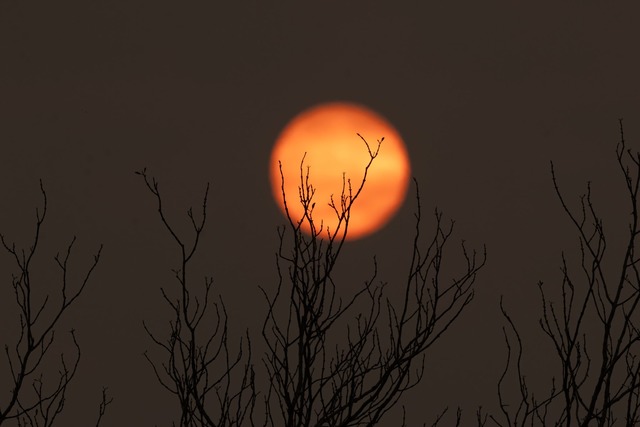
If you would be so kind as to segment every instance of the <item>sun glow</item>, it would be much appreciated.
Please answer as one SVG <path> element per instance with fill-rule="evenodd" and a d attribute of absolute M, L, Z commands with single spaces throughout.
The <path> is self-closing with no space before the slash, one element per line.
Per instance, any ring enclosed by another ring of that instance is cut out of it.
<path fill-rule="evenodd" d="M 364 237 L 384 227 L 403 202 L 407 191 L 410 174 L 410 164 L 406 148 L 398 131 L 383 117 L 367 108 L 356 104 L 340 102 L 319 105 L 301 112 L 288 123 L 279 136 L 273 148 L 270 160 L 270 177 L 273 196 L 284 213 L 285 209 L 282 190 L 281 164 L 287 205 L 291 218 L 296 222 L 304 216 L 305 210 L 300 201 L 301 175 L 304 179 L 308 172 L 309 182 L 314 188 L 312 217 L 317 230 L 322 222 L 324 230 L 334 231 L 338 223 L 336 212 L 330 205 L 332 196 L 338 209 L 344 185 L 350 181 L 354 193 L 364 178 L 365 169 L 371 158 L 366 142 L 372 152 L 376 151 L 380 139 L 384 138 L 378 154 L 369 168 L 364 187 L 351 209 L 347 238 L 352 240 Z M 307 220 L 302 223 L 303 230 L 309 233 L 311 228 Z"/>

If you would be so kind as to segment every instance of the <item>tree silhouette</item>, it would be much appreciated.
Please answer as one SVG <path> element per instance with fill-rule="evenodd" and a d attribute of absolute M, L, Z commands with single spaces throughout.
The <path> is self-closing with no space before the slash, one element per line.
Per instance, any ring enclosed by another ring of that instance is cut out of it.
<path fill-rule="evenodd" d="M 190 207 L 187 212 L 194 235 L 193 244 L 187 245 L 184 237 L 179 236 L 166 217 L 158 182 L 143 170 L 135 173 L 141 176 L 150 192 L 155 196 L 159 216 L 163 225 L 180 251 L 177 268 L 172 269 L 179 289 L 173 296 L 161 286 L 162 295 L 173 315 L 173 319 L 169 323 L 169 337 L 161 338 L 144 324 L 147 333 L 164 354 L 165 360 L 158 365 L 145 351 L 145 356 L 151 365 L 158 380 L 162 386 L 177 397 L 181 412 L 179 425 L 183 427 L 202 426 L 237 426 L 246 421 L 253 423 L 251 419 L 256 398 L 254 372 L 251 363 L 251 344 L 247 335 L 246 348 L 241 341 L 238 351 L 231 355 L 228 340 L 227 313 L 222 298 L 217 302 L 210 302 L 210 293 L 213 283 L 211 278 L 205 277 L 203 295 L 199 299 L 188 278 L 189 266 L 196 252 L 206 222 L 208 183 L 203 199 L 201 220 L 196 220 Z M 236 384 L 234 374 L 238 369 L 243 372 Z M 214 401 L 213 408 L 207 403 Z"/>
<path fill-rule="evenodd" d="M 76 351 L 71 361 L 61 353 L 57 379 L 52 381 L 44 372 L 44 366 L 50 358 L 50 350 L 56 340 L 55 333 L 58 322 L 85 289 L 100 259 L 102 244 L 94 255 L 93 260 L 79 285 L 72 289 L 69 265 L 76 238 L 73 238 L 62 255 L 56 254 L 55 260 L 61 274 L 58 297 L 50 299 L 51 295 L 47 293 L 42 295 L 43 289 L 52 289 L 52 284 L 41 285 L 33 279 L 33 263 L 40 240 L 42 227 L 47 211 L 47 196 L 41 180 L 40 189 L 43 201 L 42 210 L 36 208 L 35 233 L 30 246 L 26 249 L 17 249 L 15 243 L 11 243 L 0 233 L 0 241 L 5 250 L 14 260 L 17 272 L 12 275 L 12 285 L 19 316 L 19 336 L 13 344 L 5 343 L 4 348 L 10 378 L 8 399 L 0 401 L 0 425 L 12 420 L 16 421 L 18 426 L 39 426 L 48 427 L 53 425 L 64 408 L 67 389 L 77 371 L 81 353 L 74 329 L 70 330 L 70 336 Z M 107 406 L 112 400 L 103 389 L 96 426 L 100 424 Z"/>
<path fill-rule="evenodd" d="M 629 206 L 628 227 L 622 251 L 610 250 L 607 245 L 608 237 L 615 233 L 605 231 L 604 221 L 593 203 L 590 185 L 580 199 L 579 210 L 572 209 L 560 190 L 553 163 L 550 169 L 556 194 L 578 238 L 580 263 L 577 269 L 572 266 L 563 252 L 561 263 L 561 283 L 555 287 L 539 282 L 542 310 L 539 325 L 551 342 L 558 365 L 559 375 L 552 378 L 551 389 L 536 396 L 522 368 L 523 352 L 523 339 L 501 301 L 501 309 L 508 326 L 504 331 L 507 348 L 507 363 L 498 383 L 500 413 L 483 418 L 501 426 L 547 425 L 584 426 L 637 425 L 640 421 L 640 362 L 638 358 L 640 285 L 639 255 L 637 251 L 640 228 L 638 213 L 638 193 L 640 186 L 640 153 L 626 149 L 622 123 L 620 119 L 620 142 L 616 150 L 617 163 L 624 179 Z M 517 393 L 509 394 L 506 390 L 509 378 L 515 379 Z"/>
<path fill-rule="evenodd" d="M 422 243 L 420 200 L 417 195 L 416 231 L 403 300 L 399 305 L 384 296 L 384 285 L 376 283 L 377 265 L 374 258 L 372 272 L 360 289 L 344 300 L 336 284 L 334 271 L 347 235 L 352 207 L 365 185 L 368 171 L 378 154 L 381 140 L 374 151 L 363 139 L 370 157 L 362 179 L 355 187 L 345 177 L 340 198 L 329 202 L 338 219 L 336 229 L 331 231 L 313 220 L 314 190 L 308 173 L 301 162 L 299 202 L 305 209 L 304 218 L 294 219 L 288 214 L 289 225 L 279 229 L 280 242 L 276 259 L 278 281 L 274 293 L 262 287 L 267 305 L 267 313 L 262 329 L 266 352 L 263 358 L 269 387 L 263 392 L 256 390 L 249 334 L 235 353 L 229 350 L 226 312 L 222 299 L 215 303 L 210 302 L 212 279 L 206 278 L 199 299 L 188 278 L 189 264 L 197 249 L 206 221 L 208 185 L 203 200 L 202 216 L 198 221 L 190 208 L 187 213 L 193 233 L 190 246 L 167 220 L 157 180 L 148 176 L 145 169 L 136 173 L 142 177 L 149 191 L 155 196 L 161 221 L 180 251 L 178 266 L 173 272 L 178 286 L 177 296 L 161 288 L 162 295 L 173 314 L 168 336 L 162 339 L 145 325 L 146 331 L 165 356 L 160 364 L 145 353 L 159 382 L 178 398 L 181 413 L 180 426 L 222 426 L 255 425 L 254 412 L 259 395 L 265 406 L 264 426 L 336 426 L 375 425 L 396 404 L 403 393 L 416 385 L 423 377 L 425 351 L 435 343 L 472 300 L 476 275 L 485 263 L 485 252 L 478 260 L 475 251 L 469 253 L 463 243 L 462 250 L 465 266 L 459 276 L 445 280 L 442 276 L 444 249 L 453 232 L 453 222 L 444 226 L 441 212 L 435 211 L 435 233 L 426 244 Z M 310 235 L 302 233 L 302 224 L 306 221 L 312 231 Z M 208 319 L 206 313 L 213 305 L 214 315 Z"/>
<path fill-rule="evenodd" d="M 273 288 L 261 286 L 267 308 L 260 331 L 266 349 L 262 358 L 266 389 L 258 390 L 252 357 L 252 344 L 248 330 L 236 348 L 230 344 L 227 312 L 222 297 L 212 298 L 213 279 L 205 277 L 201 287 L 194 286 L 191 267 L 206 225 L 208 184 L 199 218 L 188 208 L 187 217 L 193 235 L 184 237 L 167 217 L 158 181 L 143 170 L 138 172 L 156 202 L 160 223 L 177 249 L 174 289 L 160 288 L 171 317 L 166 335 L 151 331 L 146 322 L 142 325 L 156 347 L 144 354 L 161 386 L 176 396 L 180 411 L 180 427 L 257 425 L 297 427 L 316 426 L 377 426 L 406 393 L 423 380 L 427 352 L 460 316 L 474 297 L 476 276 L 486 263 L 486 252 L 468 251 L 463 240 L 460 258 L 451 260 L 449 253 L 455 223 L 446 221 L 437 209 L 432 234 L 424 236 L 421 200 L 416 181 L 415 231 L 406 277 L 392 288 L 403 290 L 395 298 L 386 292 L 388 284 L 379 282 L 377 259 L 356 288 L 337 273 L 351 221 L 351 209 L 365 187 L 368 173 L 379 153 L 381 141 L 373 148 L 362 138 L 370 157 L 357 184 L 344 177 L 341 193 L 328 201 L 337 219 L 334 230 L 314 218 L 315 194 L 310 168 L 301 159 L 298 194 L 293 198 L 281 189 L 288 224 L 278 229 L 279 243 L 275 256 L 277 279 Z M 593 202 L 590 184 L 575 210 L 561 190 L 553 163 L 550 172 L 555 193 L 578 239 L 577 266 L 563 253 L 561 260 L 561 279 L 557 285 L 538 283 L 541 301 L 540 328 L 549 340 L 557 365 L 555 375 L 549 375 L 550 387 L 540 392 L 524 371 L 525 341 L 501 298 L 500 307 L 505 323 L 506 362 L 497 384 L 498 411 L 477 411 L 478 426 L 587 426 L 636 425 L 640 423 L 640 362 L 637 349 L 640 338 L 640 257 L 637 252 L 640 227 L 638 196 L 640 189 L 640 152 L 627 149 L 621 120 L 620 140 L 615 153 L 629 205 L 623 245 L 611 250 L 612 233 Z M 60 273 L 55 294 L 35 280 L 34 266 L 47 210 L 47 195 L 41 182 L 42 207 L 36 209 L 35 232 L 30 244 L 22 250 L 0 233 L 0 243 L 17 268 L 11 281 L 18 316 L 16 341 L 3 343 L 10 388 L 0 396 L 0 424 L 53 427 L 65 407 L 67 390 L 78 369 L 81 353 L 74 329 L 68 335 L 76 352 L 52 357 L 59 322 L 85 290 L 99 262 L 102 245 L 76 284 L 69 263 L 75 250 L 76 237 L 54 259 Z M 111 399 L 104 387 L 95 425 L 99 427 Z M 301 219 L 290 216 L 289 203 L 301 203 L 305 211 Z M 57 365 L 57 375 L 46 374 L 51 364 Z M 263 404 L 265 412 L 257 421 L 256 409 Z M 443 420 L 446 409 L 437 416 L 434 426 Z M 461 425 L 461 410 L 457 410 L 455 425 Z"/>
<path fill-rule="evenodd" d="M 444 250 L 453 232 L 453 222 L 445 226 L 440 212 L 435 212 L 436 224 L 434 234 L 426 244 L 422 243 L 420 200 L 417 190 L 416 229 L 409 269 L 403 288 L 403 300 L 398 304 L 384 295 L 385 285 L 376 283 L 377 265 L 374 257 L 372 271 L 361 288 L 345 298 L 334 271 L 344 245 L 351 217 L 351 209 L 364 188 L 368 172 L 379 152 L 382 139 L 374 150 L 361 136 L 370 157 L 361 181 L 355 184 L 343 177 L 343 186 L 338 200 L 331 199 L 329 203 L 337 219 L 336 228 L 332 230 L 313 220 L 313 212 L 316 202 L 310 176 L 310 169 L 301 161 L 299 196 L 293 203 L 301 203 L 304 209 L 303 218 L 291 218 L 281 166 L 282 195 L 289 224 L 279 230 L 280 241 L 276 261 L 279 280 L 275 292 L 263 291 L 268 304 L 268 313 L 261 332 L 268 348 L 264 361 L 270 385 L 266 398 L 267 425 L 292 427 L 315 426 L 374 426 L 396 404 L 403 393 L 415 386 L 423 377 L 426 350 L 436 342 L 473 299 L 475 276 L 485 263 L 486 251 L 478 260 L 475 251 L 468 253 L 463 241 L 462 249 L 465 265 L 457 277 L 443 278 Z M 308 236 L 301 229 L 305 222 L 311 231 Z"/>

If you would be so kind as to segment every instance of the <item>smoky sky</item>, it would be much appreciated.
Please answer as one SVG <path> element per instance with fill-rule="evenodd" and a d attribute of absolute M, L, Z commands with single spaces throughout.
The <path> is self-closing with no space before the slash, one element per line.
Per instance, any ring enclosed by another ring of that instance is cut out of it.
<path fill-rule="evenodd" d="M 615 146 L 619 139 L 618 118 L 623 118 L 628 146 L 640 148 L 640 63 L 637 46 L 640 35 L 638 3 L 465 1 L 180 2 L 134 0 L 103 2 L 2 0 L 0 4 L 0 231 L 20 246 L 30 245 L 36 208 L 41 202 L 37 180 L 42 179 L 50 202 L 35 273 L 44 293 L 56 288 L 55 252 L 63 250 L 74 234 L 78 237 L 74 267 L 80 274 L 102 242 L 104 255 L 86 292 L 63 320 L 59 333 L 64 347 L 64 331 L 75 327 L 82 350 L 81 366 L 67 398 L 64 426 L 92 421 L 103 384 L 115 396 L 104 425 L 165 425 L 178 408 L 155 379 L 142 354 L 154 347 L 142 328 L 143 319 L 162 332 L 170 316 L 160 294 L 160 286 L 171 287 L 177 251 L 158 219 L 154 201 L 134 171 L 144 167 L 159 180 L 169 215 L 181 231 L 188 232 L 187 207 L 199 208 L 206 183 L 210 181 L 209 218 L 192 277 L 213 276 L 216 293 L 224 297 L 235 338 L 247 328 L 255 335 L 257 367 L 261 366 L 259 332 L 266 308 L 258 286 L 268 288 L 276 282 L 274 256 L 278 242 L 277 227 L 286 222 L 271 197 L 268 179 L 268 155 L 278 133 L 295 114 L 319 102 L 342 100 L 363 104 L 385 116 L 404 137 L 420 192 L 426 234 L 433 229 L 432 211 L 437 207 L 456 224 L 449 253 L 452 272 L 460 259 L 459 240 L 477 249 L 487 244 L 488 264 L 479 274 L 475 300 L 427 356 L 425 380 L 403 398 L 410 425 L 430 421 L 445 407 L 461 407 L 471 416 L 479 405 L 495 407 L 495 386 L 505 359 L 498 302 L 501 295 L 526 337 L 532 355 L 525 365 L 534 372 L 555 369 L 544 348 L 545 338 L 536 326 L 539 313 L 537 282 L 558 283 L 561 250 L 576 251 L 576 240 L 554 194 L 549 165 L 553 160 L 561 187 L 573 204 L 591 180 L 593 196 L 612 235 L 610 246 L 614 255 L 628 214 L 622 177 L 615 164 Z M 410 188 L 405 205 L 382 231 L 346 246 L 339 272 L 344 289 L 356 289 L 370 274 L 374 254 L 379 261 L 379 279 L 399 288 L 406 275 L 414 230 L 415 187 Z M 4 253 L 0 257 L 2 326 L 0 337 L 10 339 L 17 326 L 11 285 L 12 260 Z"/>

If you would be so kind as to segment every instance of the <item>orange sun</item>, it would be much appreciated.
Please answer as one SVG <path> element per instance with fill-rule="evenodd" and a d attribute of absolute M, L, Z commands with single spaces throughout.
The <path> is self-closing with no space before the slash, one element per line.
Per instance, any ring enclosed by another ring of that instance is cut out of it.
<path fill-rule="evenodd" d="M 336 228 L 338 221 L 336 213 L 329 205 L 332 196 L 338 208 L 343 187 L 343 176 L 350 181 L 355 194 L 363 179 L 365 168 L 371 159 L 365 143 L 358 134 L 367 141 L 372 152 L 376 150 L 379 140 L 384 138 L 377 156 L 369 169 L 363 190 L 353 204 L 349 221 L 347 239 L 354 240 L 370 234 L 382 228 L 390 219 L 404 200 L 408 186 L 410 171 L 410 165 L 406 148 L 397 130 L 380 115 L 360 105 L 343 102 L 321 104 L 302 112 L 291 120 L 280 134 L 272 150 L 270 162 L 270 179 L 274 198 L 284 213 L 284 203 L 282 189 L 282 180 L 279 164 L 281 162 L 287 206 L 292 220 L 297 221 L 304 217 L 305 210 L 300 201 L 301 173 L 301 162 L 304 158 L 302 175 L 309 174 L 309 181 L 315 190 L 312 201 L 315 205 L 311 214 L 317 230 L 322 222 L 324 237 L 327 229 L 331 232 Z M 310 233 L 309 221 L 304 221 L 302 227 L 305 232 Z"/>

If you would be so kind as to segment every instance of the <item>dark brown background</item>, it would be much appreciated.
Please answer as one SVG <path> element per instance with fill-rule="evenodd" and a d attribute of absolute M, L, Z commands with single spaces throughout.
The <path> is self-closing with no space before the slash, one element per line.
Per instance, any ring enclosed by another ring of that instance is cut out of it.
<path fill-rule="evenodd" d="M 257 287 L 275 284 L 276 226 L 285 222 L 271 199 L 267 175 L 268 151 L 281 128 L 300 110 L 322 101 L 346 100 L 365 104 L 390 119 L 405 138 L 427 213 L 437 206 L 457 222 L 456 239 L 465 238 L 472 247 L 487 243 L 490 262 L 479 278 L 476 300 L 428 357 L 427 377 L 405 400 L 411 424 L 431 420 L 442 407 L 462 405 L 470 418 L 478 405 L 495 408 L 495 386 L 505 356 L 497 301 L 502 294 L 526 336 L 532 378 L 551 369 L 544 338 L 537 330 L 537 280 L 558 281 L 560 250 L 576 248 L 551 186 L 549 160 L 556 162 L 561 184 L 574 202 L 589 178 L 612 236 L 609 244 L 616 253 L 616 233 L 623 233 L 627 210 L 613 152 L 618 139 L 618 118 L 624 117 L 629 145 L 640 147 L 640 62 L 638 51 L 640 6 L 634 1 L 602 2 L 420 1 L 230 2 L 214 1 L 0 1 L 0 229 L 10 239 L 27 246 L 39 197 L 38 178 L 43 179 L 51 203 L 37 263 L 42 292 L 54 292 L 57 274 L 51 257 L 75 234 L 79 237 L 76 267 L 81 270 L 100 241 L 105 243 L 104 255 L 87 292 L 67 316 L 59 332 L 76 327 L 84 357 L 68 399 L 65 426 L 93 423 L 101 385 L 107 385 L 115 398 L 104 425 L 165 425 L 177 408 L 155 380 L 141 353 L 152 347 L 142 328 L 142 318 L 159 329 L 169 319 L 158 288 L 170 284 L 175 250 L 156 217 L 153 201 L 133 171 L 146 166 L 160 180 L 174 219 L 179 220 L 188 205 L 198 206 L 206 180 L 212 182 L 210 218 L 196 273 L 212 275 L 227 304 L 234 332 L 249 327 L 257 336 L 265 308 Z M 346 286 L 357 287 L 370 271 L 371 256 L 378 254 L 382 280 L 400 284 L 408 265 L 415 202 L 411 197 L 385 230 L 345 248 Z M 1 255 L 0 342 L 9 341 L 17 324 L 12 312 L 10 257 Z M 391 416 L 384 425 L 398 424 Z"/>

